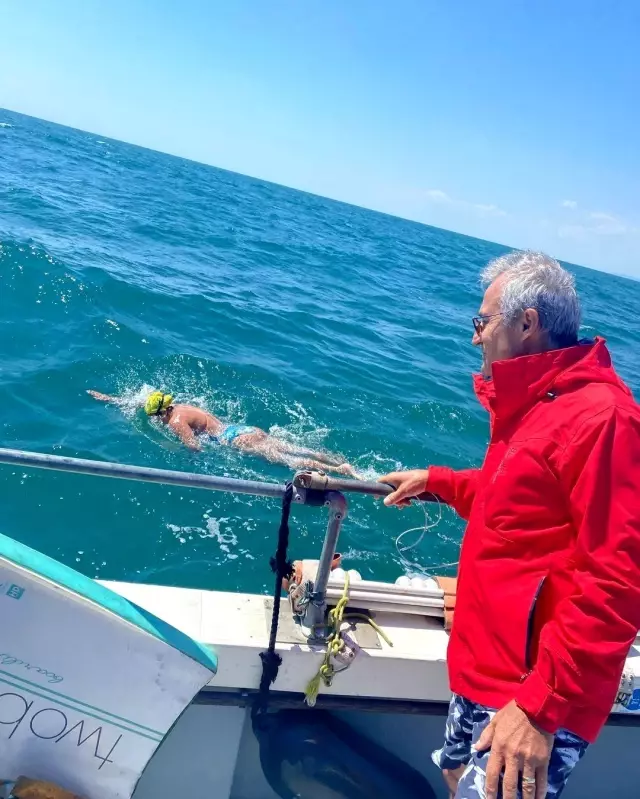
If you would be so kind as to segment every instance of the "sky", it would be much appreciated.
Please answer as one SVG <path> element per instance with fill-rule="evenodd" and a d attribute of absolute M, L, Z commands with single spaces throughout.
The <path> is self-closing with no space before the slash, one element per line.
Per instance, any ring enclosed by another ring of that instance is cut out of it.
<path fill-rule="evenodd" d="M 540 248 L 563 260 L 640 278 L 640 4 L 635 0 L 392 0 L 180 0 L 0 0 L 0 106 L 38 117 L 355 204 L 516 247 Z"/>

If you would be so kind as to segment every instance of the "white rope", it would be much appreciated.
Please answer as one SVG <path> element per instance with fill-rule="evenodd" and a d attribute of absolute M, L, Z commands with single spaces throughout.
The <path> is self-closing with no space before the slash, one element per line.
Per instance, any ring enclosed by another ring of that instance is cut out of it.
<path fill-rule="evenodd" d="M 440 523 L 442 519 L 442 504 L 438 497 L 434 495 L 438 505 L 438 516 L 435 521 L 430 522 L 427 510 L 428 503 L 422 500 L 416 500 L 421 504 L 424 515 L 424 525 L 408 529 L 399 534 L 395 540 L 395 544 L 396 550 L 401 561 L 405 567 L 418 566 L 421 564 L 412 562 L 405 557 L 404 553 L 416 548 L 422 541 L 427 532 L 437 527 Z M 460 561 L 457 560 L 452 562 L 442 563 L 430 566 L 425 576 L 431 576 L 435 571 L 446 567 L 457 566 Z M 401 547 L 400 543 L 405 536 L 419 531 L 421 533 L 413 543 Z"/>

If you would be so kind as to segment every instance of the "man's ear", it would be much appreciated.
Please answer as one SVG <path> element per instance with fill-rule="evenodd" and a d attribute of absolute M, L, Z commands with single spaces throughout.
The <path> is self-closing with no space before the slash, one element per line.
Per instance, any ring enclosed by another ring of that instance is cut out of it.
<path fill-rule="evenodd" d="M 522 318 L 522 329 L 524 337 L 529 337 L 536 334 L 540 331 L 540 319 L 538 311 L 532 308 L 528 308 L 524 310 Z"/>

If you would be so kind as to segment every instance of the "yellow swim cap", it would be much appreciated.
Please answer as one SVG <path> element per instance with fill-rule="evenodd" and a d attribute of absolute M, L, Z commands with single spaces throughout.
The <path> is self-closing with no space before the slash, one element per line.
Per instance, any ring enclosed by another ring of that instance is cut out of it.
<path fill-rule="evenodd" d="M 149 395 L 146 401 L 144 408 L 146 414 L 150 416 L 159 415 L 170 407 L 173 400 L 172 395 L 157 391 Z"/>

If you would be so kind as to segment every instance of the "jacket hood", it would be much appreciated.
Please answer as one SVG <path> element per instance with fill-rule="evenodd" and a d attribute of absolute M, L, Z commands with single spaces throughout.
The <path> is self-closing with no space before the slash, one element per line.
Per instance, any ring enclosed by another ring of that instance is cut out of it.
<path fill-rule="evenodd" d="M 603 383 L 615 386 L 631 396 L 630 390 L 616 374 L 604 339 L 598 337 L 593 341 L 581 342 L 574 346 L 495 362 L 492 368 L 493 377 L 489 380 L 481 375 L 474 375 L 474 387 L 480 403 L 495 415 L 503 416 L 512 414 L 546 395 L 552 396 L 574 390 L 587 383 Z"/>

